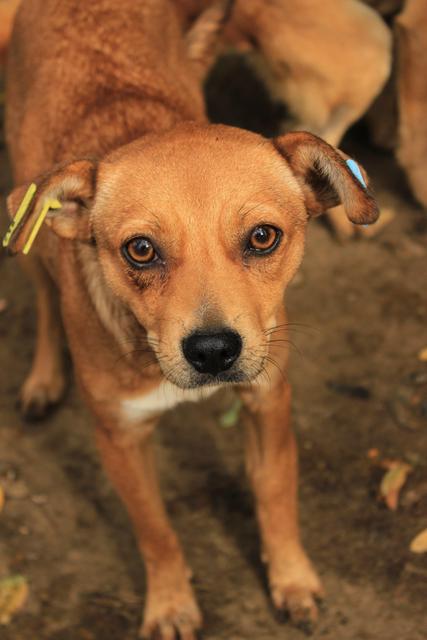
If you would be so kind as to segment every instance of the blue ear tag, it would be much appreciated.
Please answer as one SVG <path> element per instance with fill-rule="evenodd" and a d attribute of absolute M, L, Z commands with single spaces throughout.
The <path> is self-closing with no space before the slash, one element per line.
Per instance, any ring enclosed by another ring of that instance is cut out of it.
<path fill-rule="evenodd" d="M 356 161 L 352 159 L 348 159 L 347 161 L 346 159 L 346 164 L 352 173 L 362 185 L 366 190 L 367 186 L 359 167 L 358 163 Z"/>
<path fill-rule="evenodd" d="M 366 190 L 367 186 L 359 167 L 358 163 L 354 160 L 352 159 L 348 159 L 347 161 L 346 159 L 346 164 L 352 173 Z M 370 225 L 361 225 L 366 228 Z"/>

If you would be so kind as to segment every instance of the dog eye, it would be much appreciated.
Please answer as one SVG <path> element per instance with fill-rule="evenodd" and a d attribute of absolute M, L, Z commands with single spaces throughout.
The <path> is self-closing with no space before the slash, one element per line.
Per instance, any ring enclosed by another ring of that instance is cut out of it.
<path fill-rule="evenodd" d="M 250 234 L 247 246 L 247 251 L 258 254 L 267 254 L 272 252 L 278 245 L 280 241 L 282 233 L 279 229 L 271 225 L 260 225 L 253 229 Z"/>
<path fill-rule="evenodd" d="M 155 263 L 159 258 L 159 257 L 153 245 L 149 239 L 144 237 L 135 237 L 124 244 L 122 248 L 122 252 L 127 261 L 133 266 L 140 268 Z"/>

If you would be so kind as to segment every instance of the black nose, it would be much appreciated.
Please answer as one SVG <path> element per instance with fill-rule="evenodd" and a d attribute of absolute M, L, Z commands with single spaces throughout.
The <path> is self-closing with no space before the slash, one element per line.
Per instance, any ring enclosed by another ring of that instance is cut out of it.
<path fill-rule="evenodd" d="M 216 375 L 230 368 L 240 354 L 242 346 L 242 341 L 239 334 L 230 330 L 223 330 L 225 331 L 208 333 L 194 332 L 184 339 L 182 344 L 184 355 L 187 360 L 198 372 Z"/>

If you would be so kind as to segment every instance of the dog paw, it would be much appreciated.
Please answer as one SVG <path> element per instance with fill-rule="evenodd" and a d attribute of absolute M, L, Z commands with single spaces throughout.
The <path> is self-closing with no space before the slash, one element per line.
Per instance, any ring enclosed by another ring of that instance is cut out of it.
<path fill-rule="evenodd" d="M 318 607 L 316 601 L 318 597 L 312 591 L 302 588 L 296 587 L 290 588 L 280 590 L 279 594 L 276 589 L 272 596 L 278 612 L 279 620 L 284 621 L 290 619 L 293 624 L 309 636 L 313 631 L 318 619 Z"/>
<path fill-rule="evenodd" d="M 270 579 L 272 600 L 281 618 L 288 618 L 299 628 L 309 634 L 313 631 L 318 618 L 318 609 L 317 602 L 323 599 L 324 592 L 320 581 L 315 571 L 310 565 L 308 560 L 304 560 L 299 565 L 294 563 L 290 566 L 284 567 L 280 572 Z"/>
<path fill-rule="evenodd" d="M 154 594 L 149 600 L 145 613 L 143 625 L 140 632 L 140 637 L 149 640 L 198 640 L 199 636 L 198 633 L 202 624 L 202 617 L 194 598 L 191 593 L 186 592 L 182 593 L 176 593 L 167 598 L 157 598 Z"/>
<path fill-rule="evenodd" d="M 59 402 L 63 395 L 65 387 L 65 380 L 62 375 L 57 375 L 51 380 L 42 380 L 37 377 L 30 375 L 25 382 L 21 390 L 19 402 L 20 411 L 25 419 L 31 421 L 39 420 L 45 417 L 51 408 Z"/>

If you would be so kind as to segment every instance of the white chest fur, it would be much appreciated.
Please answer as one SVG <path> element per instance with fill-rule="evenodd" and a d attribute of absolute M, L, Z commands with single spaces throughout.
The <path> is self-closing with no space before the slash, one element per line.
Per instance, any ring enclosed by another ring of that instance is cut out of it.
<path fill-rule="evenodd" d="M 128 422 L 132 423 L 145 421 L 173 408 L 181 403 L 190 401 L 196 402 L 208 397 L 214 393 L 218 388 L 214 386 L 191 389 L 181 389 L 177 387 L 169 382 L 165 381 L 153 390 L 144 395 L 125 399 L 121 403 L 121 407 L 123 418 Z"/>

